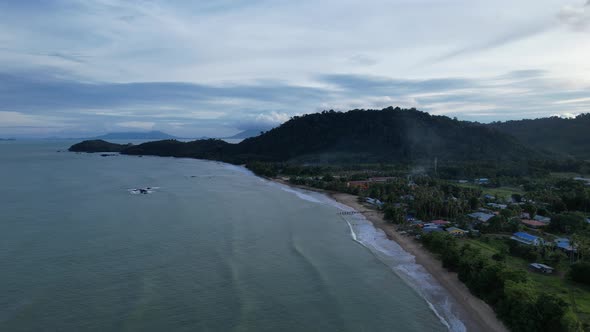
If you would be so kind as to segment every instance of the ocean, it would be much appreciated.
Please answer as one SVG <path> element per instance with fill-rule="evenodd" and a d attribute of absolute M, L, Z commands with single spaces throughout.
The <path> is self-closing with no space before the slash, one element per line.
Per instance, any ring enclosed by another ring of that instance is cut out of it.
<path fill-rule="evenodd" d="M 340 212 L 351 210 L 322 194 L 294 189 L 257 177 L 241 167 L 203 160 L 92 154 L 64 152 L 74 141 L 15 141 L 0 143 L 0 331 L 383 331 L 463 331 L 465 327 L 454 315 L 445 292 L 410 256 L 360 215 L 343 216 Z M 133 188 L 151 187 L 151 194 L 134 194 Z"/>

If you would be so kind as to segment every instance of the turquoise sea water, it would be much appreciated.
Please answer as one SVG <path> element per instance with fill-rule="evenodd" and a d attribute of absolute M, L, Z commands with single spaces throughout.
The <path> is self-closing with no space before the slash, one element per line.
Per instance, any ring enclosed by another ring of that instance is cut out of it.
<path fill-rule="evenodd" d="M 343 207 L 318 194 L 296 191 L 258 178 L 241 168 L 214 162 L 185 159 L 122 156 L 102 157 L 97 154 L 79 154 L 63 152 L 72 142 L 17 142 L 0 142 L 0 331 L 369 331 L 431 331 L 460 330 L 462 325 L 445 309 L 440 289 L 429 291 L 424 286 L 423 274 L 407 256 L 392 249 L 366 221 L 355 219 L 344 220 L 338 213 Z M 146 186 L 159 187 L 150 195 L 132 195 L 127 189 Z"/>

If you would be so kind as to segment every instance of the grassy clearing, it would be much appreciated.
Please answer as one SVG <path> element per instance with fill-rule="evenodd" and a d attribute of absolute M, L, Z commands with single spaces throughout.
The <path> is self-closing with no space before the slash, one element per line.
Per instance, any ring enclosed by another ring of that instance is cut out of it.
<path fill-rule="evenodd" d="M 466 188 L 481 189 L 484 194 L 489 194 L 498 197 L 503 197 L 507 198 L 514 194 L 524 194 L 524 192 L 521 188 L 515 187 L 507 187 L 509 186 L 494 188 L 490 188 L 481 186 L 474 184 L 465 183 L 456 185 Z"/>

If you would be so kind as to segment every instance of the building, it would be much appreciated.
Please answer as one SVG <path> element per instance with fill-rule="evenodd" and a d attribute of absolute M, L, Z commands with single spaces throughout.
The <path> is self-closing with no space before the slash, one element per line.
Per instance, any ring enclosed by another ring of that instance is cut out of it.
<path fill-rule="evenodd" d="M 429 233 L 438 232 L 442 232 L 443 230 L 443 229 L 437 226 L 434 226 L 425 224 L 423 228 L 422 229 L 423 233 Z"/>
<path fill-rule="evenodd" d="M 396 178 L 394 177 L 372 177 L 367 180 L 374 183 L 384 183 L 392 181 Z"/>
<path fill-rule="evenodd" d="M 524 244 L 537 246 L 543 244 L 543 239 L 525 232 L 516 232 L 518 233 L 514 233 L 511 239 Z"/>
<path fill-rule="evenodd" d="M 525 220 L 521 220 L 521 223 L 528 227 L 536 229 L 542 227 L 546 226 L 546 224 L 542 222 L 535 220 L 531 220 L 523 219 Z"/>
<path fill-rule="evenodd" d="M 350 181 L 348 182 L 347 183 L 347 187 L 351 188 L 368 189 L 370 182 L 371 181 Z"/>
<path fill-rule="evenodd" d="M 546 224 L 550 223 L 551 219 L 552 218 L 541 216 L 543 215 L 535 215 L 535 217 L 533 219 L 537 221 L 542 222 Z"/>
<path fill-rule="evenodd" d="M 370 198 L 366 198 L 366 202 L 370 204 L 379 207 L 377 208 L 382 208 L 384 204 L 384 203 L 379 200 L 380 199 Z"/>
<path fill-rule="evenodd" d="M 543 273 L 549 274 L 553 273 L 554 269 L 554 268 L 551 267 L 544 264 L 538 263 L 531 263 L 529 266 L 532 270 Z"/>
<path fill-rule="evenodd" d="M 468 214 L 468 216 L 474 219 L 476 219 L 482 222 L 486 222 L 490 219 L 496 215 L 488 213 L 480 212 L 476 212 L 474 213 Z"/>
<path fill-rule="evenodd" d="M 449 221 L 441 220 L 435 220 L 431 221 L 431 223 L 436 225 L 438 226 L 442 226 L 450 224 L 450 222 Z"/>
<path fill-rule="evenodd" d="M 487 207 L 488 206 L 492 208 L 501 209 L 506 209 L 507 207 L 507 205 L 505 204 L 491 203 L 487 203 Z"/>
<path fill-rule="evenodd" d="M 467 234 L 468 232 L 468 231 L 461 229 L 460 229 L 456 227 L 450 227 L 446 229 L 446 233 L 447 232 L 452 235 L 457 236 L 463 236 Z"/>
<path fill-rule="evenodd" d="M 585 182 L 586 185 L 590 185 L 590 178 L 578 177 L 572 178 L 575 179 L 573 180 Z"/>
<path fill-rule="evenodd" d="M 474 183 L 477 184 L 483 185 L 484 184 L 489 184 L 489 182 L 490 182 L 488 178 L 476 178 L 475 180 L 474 178 Z"/>
<path fill-rule="evenodd" d="M 567 238 L 559 238 L 554 240 L 555 244 L 556 242 L 556 247 L 567 253 L 575 252 L 576 250 L 577 249 L 573 246 L 571 244 L 570 240 Z"/>

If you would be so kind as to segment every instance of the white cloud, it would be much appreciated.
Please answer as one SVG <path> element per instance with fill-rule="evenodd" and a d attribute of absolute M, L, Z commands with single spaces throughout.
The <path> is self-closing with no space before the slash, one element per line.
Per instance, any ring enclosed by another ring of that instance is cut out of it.
<path fill-rule="evenodd" d="M 567 5 L 563 7 L 560 11 L 558 15 L 558 19 L 564 24 L 570 27 L 575 30 L 582 31 L 587 30 L 590 26 L 590 1 L 588 1 L 582 5 Z"/>
<path fill-rule="evenodd" d="M 143 130 L 148 130 L 153 129 L 156 123 L 155 122 L 139 121 L 125 121 L 127 122 L 122 122 L 116 123 L 117 126 L 127 128 Z"/>

